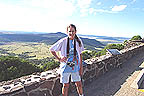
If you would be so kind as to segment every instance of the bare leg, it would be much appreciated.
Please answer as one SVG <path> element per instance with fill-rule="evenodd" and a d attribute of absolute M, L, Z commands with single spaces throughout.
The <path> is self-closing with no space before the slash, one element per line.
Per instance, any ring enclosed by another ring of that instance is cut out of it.
<path fill-rule="evenodd" d="M 75 86 L 76 84 L 78 94 L 82 95 L 83 93 L 82 82 L 80 81 L 76 82 L 75 81 Z"/>
<path fill-rule="evenodd" d="M 69 83 L 64 83 L 62 89 L 62 95 L 64 96 L 68 96 Z"/>

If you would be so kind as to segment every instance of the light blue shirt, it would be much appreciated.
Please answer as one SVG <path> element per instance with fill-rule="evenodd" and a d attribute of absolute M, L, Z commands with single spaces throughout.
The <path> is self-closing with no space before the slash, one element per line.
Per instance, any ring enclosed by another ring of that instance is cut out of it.
<path fill-rule="evenodd" d="M 77 58 L 77 61 L 75 60 L 75 66 L 74 67 L 70 67 L 69 65 L 66 64 L 66 63 L 64 67 L 63 66 L 61 70 L 63 70 L 63 73 L 67 73 L 67 72 L 78 72 L 80 68 L 80 62 L 79 61 L 78 53 L 76 52 L 76 58 Z M 74 58 L 74 44 L 72 43 L 73 42 L 73 40 L 69 40 L 70 43 L 70 48 L 69 48 L 69 58 L 68 58 L 68 62 L 72 62 Z M 78 62 L 78 63 L 77 62 Z"/>

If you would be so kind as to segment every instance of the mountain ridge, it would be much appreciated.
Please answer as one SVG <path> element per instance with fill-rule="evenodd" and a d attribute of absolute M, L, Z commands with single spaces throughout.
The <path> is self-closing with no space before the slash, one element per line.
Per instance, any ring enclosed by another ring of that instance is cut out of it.
<path fill-rule="evenodd" d="M 0 41 L 7 42 L 38 42 L 45 43 L 49 45 L 53 44 L 60 39 L 67 36 L 66 34 L 61 32 L 56 32 L 58 33 L 51 33 L 35 34 L 3 34 L 5 33 L 0 34 Z M 94 50 L 96 46 L 97 47 L 101 47 L 105 46 L 105 45 L 98 41 L 94 39 L 92 39 L 84 38 L 80 37 L 82 40 L 86 49 Z"/>

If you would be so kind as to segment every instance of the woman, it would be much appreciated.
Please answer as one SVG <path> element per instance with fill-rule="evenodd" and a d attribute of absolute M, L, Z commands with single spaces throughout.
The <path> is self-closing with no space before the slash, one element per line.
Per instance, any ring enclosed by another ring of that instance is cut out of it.
<path fill-rule="evenodd" d="M 81 54 L 84 49 L 83 44 L 80 38 L 78 38 L 76 34 L 77 30 L 76 31 L 76 26 L 72 24 L 70 24 L 67 28 L 67 35 L 69 36 L 61 39 L 53 45 L 52 46 L 50 49 L 51 53 L 59 60 L 61 64 L 60 65 L 60 75 L 61 75 L 60 79 L 60 83 L 63 83 L 62 92 L 63 96 L 68 96 L 69 80 L 70 75 L 71 77 L 71 82 L 75 82 L 76 88 L 77 86 L 77 91 L 79 95 L 80 96 L 84 96 L 83 93 L 81 78 L 81 77 L 83 73 L 82 58 L 82 54 Z M 60 52 L 60 56 L 58 56 L 56 52 L 58 51 Z"/>

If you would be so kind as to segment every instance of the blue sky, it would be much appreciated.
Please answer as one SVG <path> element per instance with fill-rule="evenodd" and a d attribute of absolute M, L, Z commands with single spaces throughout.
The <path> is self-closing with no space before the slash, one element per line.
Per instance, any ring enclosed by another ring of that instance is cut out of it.
<path fill-rule="evenodd" d="M 142 0 L 0 0 L 0 30 L 15 31 L 24 31 L 45 32 L 66 32 L 66 26 L 71 23 L 75 24 L 77 27 L 77 33 L 82 34 L 86 34 L 104 36 L 130 37 L 134 36 L 135 35 L 140 35 L 144 38 L 144 5 L 143 7 L 144 3 Z"/>

